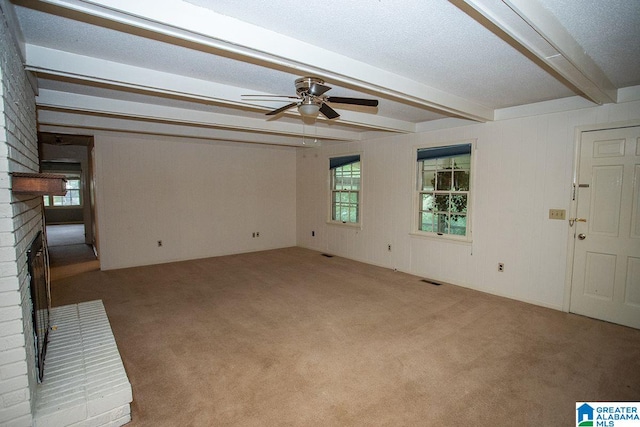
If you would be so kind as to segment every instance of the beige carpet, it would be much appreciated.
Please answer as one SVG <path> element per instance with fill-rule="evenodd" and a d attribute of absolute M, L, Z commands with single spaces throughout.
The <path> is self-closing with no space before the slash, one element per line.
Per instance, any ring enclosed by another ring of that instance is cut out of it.
<path fill-rule="evenodd" d="M 487 426 L 574 426 L 576 400 L 640 400 L 640 331 L 447 285 L 435 286 L 423 283 L 417 277 L 298 248 L 287 249 L 104 272 L 91 272 L 53 282 L 54 306 L 102 298 L 133 388 L 132 426 Z"/>

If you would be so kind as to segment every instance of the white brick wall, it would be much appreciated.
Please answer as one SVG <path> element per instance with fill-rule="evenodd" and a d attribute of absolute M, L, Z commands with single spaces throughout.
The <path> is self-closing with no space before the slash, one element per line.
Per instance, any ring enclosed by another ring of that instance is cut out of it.
<path fill-rule="evenodd" d="M 23 61 L 16 45 L 4 11 L 0 15 L 0 113 L 0 426 L 32 426 L 33 405 L 37 384 L 35 370 L 30 296 L 26 260 L 26 250 L 38 230 L 42 229 L 41 214 L 41 199 L 37 197 L 13 196 L 10 189 L 10 172 L 38 171 L 38 159 L 35 104 L 35 95 L 22 65 Z"/>

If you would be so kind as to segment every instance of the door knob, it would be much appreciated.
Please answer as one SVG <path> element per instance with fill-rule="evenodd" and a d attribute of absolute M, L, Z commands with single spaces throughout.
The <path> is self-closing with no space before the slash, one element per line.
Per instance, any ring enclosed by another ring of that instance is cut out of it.
<path fill-rule="evenodd" d="M 586 239 L 586 235 L 584 233 L 580 233 L 579 235 L 578 233 L 578 239 L 580 240 L 584 240 Z"/>

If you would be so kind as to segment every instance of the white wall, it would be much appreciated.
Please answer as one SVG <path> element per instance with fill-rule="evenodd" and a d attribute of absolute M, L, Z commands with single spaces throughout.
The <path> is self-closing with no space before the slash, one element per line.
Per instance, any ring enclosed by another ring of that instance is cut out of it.
<path fill-rule="evenodd" d="M 30 426 L 36 387 L 36 377 L 32 317 L 26 251 L 37 232 L 42 229 L 41 215 L 42 209 L 42 197 L 28 196 L 14 196 L 11 192 L 10 172 L 33 172 L 38 170 L 38 156 L 36 130 L 35 95 L 27 79 L 17 44 L 11 36 L 6 15 L 0 12 L 0 76 L 2 83 L 0 94 L 0 426 Z M 0 8 L 7 5 L 0 3 Z"/>
<path fill-rule="evenodd" d="M 640 119 L 640 101 L 506 120 L 455 128 L 303 150 L 297 156 L 298 181 L 297 192 L 297 237 L 298 245 L 475 289 L 558 309 L 563 307 L 568 243 L 568 221 L 548 220 L 548 209 L 570 209 L 576 127 Z M 415 165 L 415 147 L 420 144 L 435 145 L 470 139 L 477 140 L 474 164 L 473 244 L 463 244 L 428 238 L 411 236 Z M 328 212 L 328 157 L 336 153 L 362 152 L 362 230 L 326 223 Z M 497 262 L 505 262 L 505 273 L 497 272 Z M 392 244 L 392 252 L 387 251 L 387 244 Z"/>
<path fill-rule="evenodd" d="M 162 138 L 124 137 L 95 135 L 97 201 L 100 261 L 102 270 L 286 247 L 295 245 L 296 197 L 296 154 L 294 148 L 254 144 L 202 142 Z M 259 232 L 261 237 L 253 238 L 252 232 Z M 157 240 L 162 240 L 163 246 L 157 247 Z"/>

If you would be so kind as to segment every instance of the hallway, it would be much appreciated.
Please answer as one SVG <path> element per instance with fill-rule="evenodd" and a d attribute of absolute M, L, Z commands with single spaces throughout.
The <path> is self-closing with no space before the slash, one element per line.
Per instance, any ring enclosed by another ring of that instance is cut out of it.
<path fill-rule="evenodd" d="M 84 224 L 64 224 L 62 225 L 47 225 L 46 229 L 51 271 L 51 278 L 54 280 L 88 271 L 99 270 L 100 265 L 92 246 L 84 243 Z"/>

